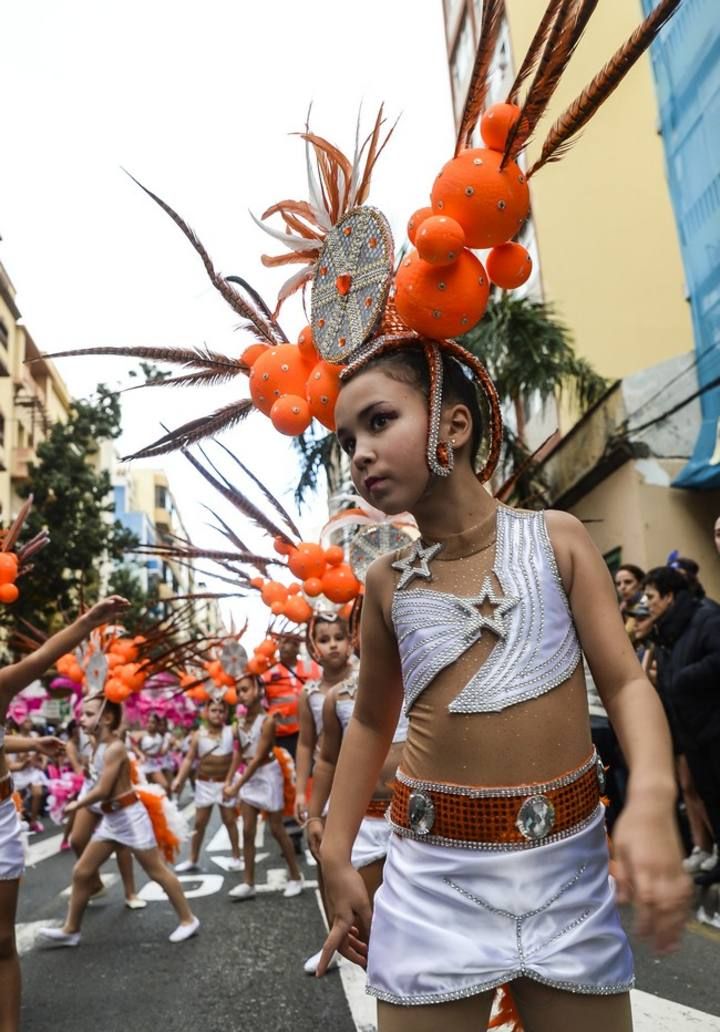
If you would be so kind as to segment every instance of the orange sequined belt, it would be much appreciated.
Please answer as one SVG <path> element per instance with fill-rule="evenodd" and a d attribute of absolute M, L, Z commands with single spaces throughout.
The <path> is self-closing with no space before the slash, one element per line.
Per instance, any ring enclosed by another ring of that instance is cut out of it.
<path fill-rule="evenodd" d="M 4 801 L 12 796 L 14 790 L 12 777 L 8 775 L 4 777 L 0 780 L 0 802 Z"/>
<path fill-rule="evenodd" d="M 467 848 L 509 850 L 544 844 L 567 836 L 577 831 L 595 815 L 604 788 L 604 772 L 599 756 L 594 752 L 580 767 L 548 782 L 506 787 L 474 787 L 422 781 L 409 777 L 398 769 L 390 813 L 391 824 L 398 834 L 434 844 Z"/>
<path fill-rule="evenodd" d="M 127 807 L 138 801 L 138 797 L 135 791 L 132 790 L 114 799 L 104 802 L 100 806 L 102 814 L 110 814 Z"/>
<path fill-rule="evenodd" d="M 365 813 L 366 818 L 384 819 L 391 801 L 388 799 L 371 799 Z"/>

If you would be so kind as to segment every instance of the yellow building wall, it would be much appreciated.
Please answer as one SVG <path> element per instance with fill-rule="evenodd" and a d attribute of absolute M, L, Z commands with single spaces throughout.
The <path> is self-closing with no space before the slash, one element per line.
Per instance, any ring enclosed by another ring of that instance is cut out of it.
<path fill-rule="evenodd" d="M 658 115 L 650 62 L 647 54 L 638 62 L 616 92 L 599 111 L 561 162 L 545 166 L 531 181 L 532 211 L 537 235 L 543 291 L 574 334 L 576 349 L 609 379 L 619 378 L 693 348 L 689 306 L 685 300 L 683 270 L 664 167 L 662 140 L 657 131 Z M 547 129 L 643 18 L 639 0 L 606 0 L 598 5 L 586 33 L 572 59 L 543 122 L 527 151 L 530 164 L 539 151 Z M 514 64 L 517 69 L 546 5 L 546 0 L 505 0 Z"/>

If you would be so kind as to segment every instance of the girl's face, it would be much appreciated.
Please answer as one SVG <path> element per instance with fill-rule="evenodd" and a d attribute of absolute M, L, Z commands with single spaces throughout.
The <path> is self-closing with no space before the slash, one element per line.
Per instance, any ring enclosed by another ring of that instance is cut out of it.
<path fill-rule="evenodd" d="M 370 504 L 388 514 L 411 511 L 427 489 L 430 477 L 426 462 L 427 402 L 421 390 L 416 387 L 394 380 L 379 369 L 371 369 L 356 376 L 342 387 L 336 406 L 336 432 L 340 445 L 350 458 L 352 480 L 360 495 Z"/>
<path fill-rule="evenodd" d="M 224 703 L 212 702 L 207 706 L 207 716 L 208 724 L 215 728 L 219 728 L 223 726 L 225 722 L 226 711 Z"/>
<path fill-rule="evenodd" d="M 257 684 L 252 677 L 245 677 L 238 680 L 236 690 L 239 704 L 247 709 L 256 704 L 259 694 L 259 689 Z"/>
<path fill-rule="evenodd" d="M 315 629 L 313 640 L 318 656 L 318 662 L 324 670 L 331 672 L 340 671 L 347 663 L 351 653 L 351 643 L 345 627 L 338 622 L 334 623 L 319 622 Z"/>
<path fill-rule="evenodd" d="M 150 734 L 154 734 L 158 732 L 159 726 L 158 718 L 154 715 L 151 715 L 148 720 L 147 729 Z"/>
<path fill-rule="evenodd" d="M 630 600 L 634 594 L 638 592 L 640 586 L 638 581 L 631 572 L 625 569 L 619 569 L 615 576 L 615 582 L 617 591 L 620 598 L 623 602 Z"/>

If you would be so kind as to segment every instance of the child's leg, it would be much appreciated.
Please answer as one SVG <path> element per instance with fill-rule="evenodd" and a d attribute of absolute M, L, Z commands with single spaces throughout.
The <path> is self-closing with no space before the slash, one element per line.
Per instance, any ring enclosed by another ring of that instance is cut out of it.
<path fill-rule="evenodd" d="M 707 852 L 711 852 L 713 844 L 712 835 L 704 804 L 698 793 L 685 756 L 680 754 L 677 758 L 676 766 L 677 774 L 686 808 L 687 816 L 693 845 Z"/>
<path fill-rule="evenodd" d="M 74 812 L 70 840 L 71 847 L 79 860 L 92 837 L 93 832 L 99 821 L 98 815 L 85 808 L 80 808 Z M 91 895 L 102 889 L 103 885 L 98 869 L 97 875 L 91 890 Z"/>
<path fill-rule="evenodd" d="M 190 860 L 193 864 L 197 864 L 199 859 L 201 847 L 209 820 L 212 808 L 211 806 L 200 807 L 196 810 L 193 833 L 191 841 L 190 856 Z"/>
<path fill-rule="evenodd" d="M 79 932 L 83 915 L 90 897 L 95 892 L 101 866 L 112 854 L 116 848 L 114 843 L 103 840 L 96 840 L 88 843 L 80 858 L 75 865 L 73 873 L 71 896 L 63 931 L 67 933 Z"/>
<path fill-rule="evenodd" d="M 158 883 L 165 892 L 176 912 L 182 924 L 190 924 L 194 919 L 179 881 L 175 873 L 165 864 L 158 847 L 146 850 L 132 850 L 132 852 L 150 879 Z"/>
<path fill-rule="evenodd" d="M 43 798 L 43 787 L 39 784 L 33 784 L 30 786 L 31 798 L 31 811 L 30 816 L 32 824 L 33 823 L 39 820 L 40 810 Z"/>
<path fill-rule="evenodd" d="M 545 986 L 530 979 L 522 978 L 511 983 L 509 988 L 521 1018 L 525 1032 L 555 1032 L 559 1029 L 581 1029 L 585 1032 L 632 1032 L 632 1019 L 629 993 L 598 995 L 574 993 Z"/>
<path fill-rule="evenodd" d="M 17 1032 L 19 1025 L 21 986 L 21 976 L 19 960 L 17 954 L 14 929 L 19 885 L 19 879 L 0 880 L 0 985 L 3 989 L 0 993 L 0 1028 L 5 1032 Z"/>
<path fill-rule="evenodd" d="M 136 897 L 136 889 L 134 875 L 132 853 L 126 846 L 118 846 L 116 849 L 116 858 L 123 885 L 126 900 L 130 900 Z"/>
<path fill-rule="evenodd" d="M 293 845 L 282 821 L 283 815 L 281 811 L 268 814 L 268 820 L 272 834 L 278 843 L 288 867 L 291 880 L 300 880 L 302 876 L 298 866 Z"/>
<path fill-rule="evenodd" d="M 358 870 L 366 887 L 371 908 L 373 905 L 375 895 L 377 891 L 382 883 L 384 864 L 384 858 L 362 867 Z"/>
<path fill-rule="evenodd" d="M 491 991 L 456 1001 L 446 1003 L 426 1005 L 398 1006 L 378 1001 L 378 1032 L 436 1032 L 443 1028 L 458 1032 L 478 1032 L 487 1028 L 495 992 Z M 551 1032 L 557 1032 L 562 1027 L 570 1029 L 574 1027 L 556 1025 Z M 531 1032 L 530 1026 L 526 1026 L 525 1032 Z M 610 1028 L 603 1032 L 612 1032 Z"/>
<path fill-rule="evenodd" d="M 231 845 L 232 854 L 234 858 L 239 859 L 240 855 L 240 849 L 236 815 L 234 806 L 220 806 L 220 812 L 223 823 L 227 830 Z"/>
<path fill-rule="evenodd" d="M 249 885 L 254 885 L 255 879 L 255 840 L 258 811 L 247 803 L 241 801 L 241 815 L 243 823 L 243 846 L 244 868 L 244 882 Z"/>

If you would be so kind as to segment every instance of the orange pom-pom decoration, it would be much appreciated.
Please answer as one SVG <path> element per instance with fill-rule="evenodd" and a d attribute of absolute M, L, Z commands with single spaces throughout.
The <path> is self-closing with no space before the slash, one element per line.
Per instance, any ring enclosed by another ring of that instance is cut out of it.
<path fill-rule="evenodd" d="M 251 578 L 250 582 L 250 586 L 256 589 L 262 589 L 265 584 L 265 579 L 259 576 Z"/>
<path fill-rule="evenodd" d="M 532 271 L 532 260 L 527 250 L 520 243 L 511 242 L 494 247 L 487 256 L 487 269 L 488 275 L 492 282 L 504 289 L 514 289 L 526 282 Z"/>
<path fill-rule="evenodd" d="M 473 149 L 463 153 L 446 164 L 436 178 L 432 193 L 433 212 L 454 218 L 464 229 L 467 248 L 487 248 L 506 242 L 514 236 L 527 217 L 530 201 L 526 177 L 514 161 L 510 161 L 500 170 L 502 155 L 497 151 L 485 149 Z"/>
<path fill-rule="evenodd" d="M 315 597 L 321 594 L 323 589 L 322 580 L 318 577 L 311 577 L 304 581 L 303 588 L 306 594 L 311 597 Z"/>
<path fill-rule="evenodd" d="M 344 563 L 328 569 L 322 579 L 323 592 L 329 600 L 337 604 L 347 603 L 356 597 L 360 588 L 360 584 L 348 564 Z"/>
<path fill-rule="evenodd" d="M 203 685 L 199 685 L 189 690 L 186 694 L 195 702 L 201 704 L 207 702 L 209 698 L 209 694 Z"/>
<path fill-rule="evenodd" d="M 318 361 L 320 357 L 315 347 L 311 326 L 304 327 L 299 336 L 297 345 L 303 360 L 307 365 L 314 366 Z"/>
<path fill-rule="evenodd" d="M 258 654 L 264 655 L 272 657 L 275 653 L 277 645 L 273 638 L 266 638 L 256 647 L 255 652 Z"/>
<path fill-rule="evenodd" d="M 234 686 L 235 682 L 235 678 L 227 672 L 223 671 L 220 675 L 217 683 L 222 686 L 225 686 L 229 688 Z"/>
<path fill-rule="evenodd" d="M 312 542 L 301 542 L 294 553 L 289 559 L 288 564 L 293 575 L 304 581 L 313 577 L 322 577 L 326 566 L 324 551 L 320 545 Z"/>
<path fill-rule="evenodd" d="M 280 615 L 284 613 L 286 603 L 278 600 L 274 602 L 270 605 L 271 612 L 275 615 Z"/>
<path fill-rule="evenodd" d="M 19 590 L 15 584 L 6 582 L 7 583 L 0 583 L 0 602 L 7 604 L 13 604 L 18 598 L 20 593 Z"/>
<path fill-rule="evenodd" d="M 431 207 L 424 207 L 415 211 L 408 221 L 407 229 L 407 233 L 411 243 L 415 244 L 417 232 L 424 220 L 433 215 L 433 211 Z"/>
<path fill-rule="evenodd" d="M 270 417 L 274 427 L 279 432 L 291 436 L 298 436 L 304 432 L 311 423 L 312 417 L 308 403 L 301 395 L 287 394 L 277 399 L 271 408 Z"/>
<path fill-rule="evenodd" d="M 18 565 L 17 560 L 12 553 L 4 552 L 0 552 L 0 585 L 10 584 L 15 580 L 18 574 Z"/>
<path fill-rule="evenodd" d="M 439 269 L 421 260 L 416 251 L 412 251 L 403 259 L 395 279 L 396 293 L 395 302 L 398 313 L 408 326 L 430 339 L 439 339 L 461 335 L 473 328 L 485 312 L 489 294 L 489 282 L 482 263 L 466 248 L 451 266 Z"/>
<path fill-rule="evenodd" d="M 289 598 L 284 611 L 286 616 L 292 621 L 296 623 L 306 623 L 312 615 L 312 609 L 305 599 L 299 596 L 294 596 Z"/>
<path fill-rule="evenodd" d="M 321 360 L 313 368 L 307 380 L 305 387 L 305 393 L 312 416 L 320 422 L 327 428 L 334 431 L 335 427 L 334 409 L 340 389 L 340 379 L 341 367 Z"/>
<path fill-rule="evenodd" d="M 354 605 L 354 600 L 345 604 L 341 609 L 339 613 L 340 617 L 347 622 L 351 617 Z"/>
<path fill-rule="evenodd" d="M 56 662 L 55 666 L 59 673 L 66 674 L 70 667 L 75 664 L 76 660 L 72 652 L 61 656 Z"/>
<path fill-rule="evenodd" d="M 241 356 L 241 361 L 251 368 L 257 359 L 268 350 L 268 345 L 257 343 L 250 346 L 244 350 Z"/>
<path fill-rule="evenodd" d="M 292 553 L 294 546 L 279 536 L 274 538 L 273 543 L 273 547 L 278 554 L 286 556 Z M 254 581 L 260 578 L 253 578 Z"/>
<path fill-rule="evenodd" d="M 334 545 L 329 547 L 325 551 L 325 559 L 328 565 L 332 566 L 336 566 L 344 561 L 344 551 L 340 546 Z"/>
<path fill-rule="evenodd" d="M 130 687 L 117 678 L 110 678 L 105 682 L 104 693 L 107 699 L 114 703 L 122 703 L 130 696 L 131 692 Z"/>
<path fill-rule="evenodd" d="M 276 400 L 286 394 L 304 396 L 307 374 L 307 366 L 304 362 L 297 346 L 290 344 L 283 344 L 268 349 L 255 360 L 249 378 L 250 392 L 254 405 L 268 417 Z"/>
<path fill-rule="evenodd" d="M 248 671 L 251 662 L 255 661 L 255 666 L 258 674 L 264 673 L 270 669 L 271 663 L 270 658 L 261 654 L 253 656 L 248 665 Z"/>
<path fill-rule="evenodd" d="M 237 690 L 233 687 L 229 687 L 225 693 L 224 698 L 225 703 L 230 706 L 236 706 L 238 702 Z"/>
<path fill-rule="evenodd" d="M 288 587 L 288 592 L 290 596 L 298 595 L 302 589 L 302 585 L 298 582 L 292 582 Z"/>
<path fill-rule="evenodd" d="M 502 152 L 504 150 L 508 135 L 510 131 L 520 116 L 520 107 L 510 103 L 497 103 L 488 108 L 482 116 L 480 127 L 480 134 L 487 147 L 493 150 Z"/>
<path fill-rule="evenodd" d="M 67 669 L 67 675 L 69 678 L 77 683 L 82 683 L 84 679 L 84 672 L 81 666 L 76 661 Z"/>
<path fill-rule="evenodd" d="M 287 600 L 288 594 L 287 587 L 279 582 L 269 581 L 264 584 L 261 593 L 261 597 L 266 606 L 271 606 L 275 602 L 283 603 Z"/>
<path fill-rule="evenodd" d="M 417 252 L 424 261 L 436 266 L 447 266 L 456 261 L 465 246 L 465 233 L 460 224 L 453 219 L 443 215 L 434 215 L 424 220 L 416 235 L 416 244 Z"/>
<path fill-rule="evenodd" d="M 249 658 L 246 669 L 247 673 L 253 676 L 258 676 L 261 672 L 259 661 L 261 657 L 258 655 Z"/>

